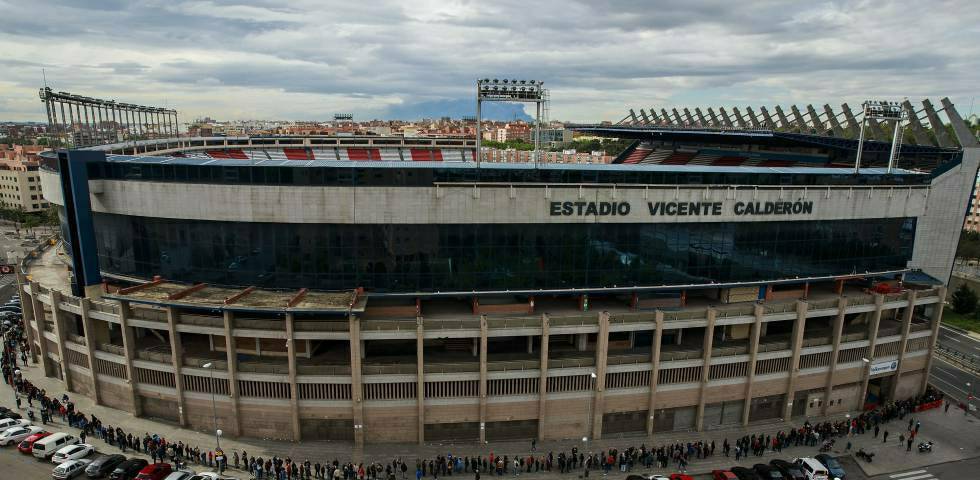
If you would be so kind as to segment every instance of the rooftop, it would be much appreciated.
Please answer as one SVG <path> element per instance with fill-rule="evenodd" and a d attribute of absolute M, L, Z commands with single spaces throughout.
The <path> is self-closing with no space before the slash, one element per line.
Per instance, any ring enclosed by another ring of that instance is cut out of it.
<path fill-rule="evenodd" d="M 356 290 L 326 292 L 303 289 L 296 291 L 286 291 L 259 289 L 252 287 L 241 289 L 212 286 L 205 284 L 188 285 L 170 282 L 158 278 L 152 281 L 117 290 L 104 296 L 106 298 L 153 305 L 168 305 L 195 308 L 280 312 L 309 312 L 347 314 L 363 312 L 367 299 Z"/>

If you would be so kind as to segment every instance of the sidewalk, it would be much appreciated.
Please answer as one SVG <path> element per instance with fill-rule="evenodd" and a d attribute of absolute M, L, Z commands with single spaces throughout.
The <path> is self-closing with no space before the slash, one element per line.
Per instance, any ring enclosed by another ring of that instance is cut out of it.
<path fill-rule="evenodd" d="M 311 463 L 341 461 L 389 463 L 397 457 L 410 464 L 417 458 L 430 459 L 438 455 L 470 456 L 494 454 L 498 456 L 526 456 L 530 454 L 530 441 L 455 444 L 451 443 L 415 444 L 371 444 L 356 450 L 351 443 L 316 440 L 305 440 L 299 443 L 264 439 L 222 438 L 221 445 L 229 458 L 245 449 L 249 455 L 267 458 L 272 456 L 289 457 L 298 463 L 309 459 Z M 906 453 L 904 443 L 899 447 L 897 436 L 907 428 L 907 421 L 894 420 L 884 426 L 890 433 L 888 445 L 874 438 L 870 432 L 852 437 L 852 452 L 860 448 L 876 454 L 873 464 L 857 461 L 868 476 L 901 471 L 910 468 L 980 456 L 980 421 L 973 417 L 966 417 L 954 407 L 947 415 L 941 408 L 914 416 L 923 425 L 915 442 L 930 440 L 935 443 L 932 454 L 918 454 L 914 444 L 912 453 Z M 788 430 L 792 425 L 783 421 L 745 427 L 738 427 L 700 432 L 663 432 L 651 436 L 628 436 L 608 438 L 583 444 L 580 440 L 538 441 L 536 455 L 545 455 L 550 451 L 557 454 L 575 447 L 584 453 L 616 448 L 639 447 L 642 443 L 649 447 L 702 440 L 716 442 L 716 455 L 707 459 L 692 459 L 687 471 L 694 473 L 705 473 L 715 469 L 727 469 L 734 465 L 750 466 L 757 463 L 766 463 L 775 458 L 791 459 L 796 457 L 816 455 L 817 447 L 791 447 L 778 454 L 768 451 L 761 457 L 750 456 L 735 463 L 733 449 L 731 458 L 725 458 L 721 445 L 726 437 L 731 442 L 744 435 L 772 435 L 781 430 Z M 79 395 L 70 395 L 78 412 L 99 417 L 103 423 L 142 436 L 144 432 L 159 435 L 171 442 L 182 441 L 192 447 L 213 449 L 215 440 L 213 434 L 180 428 L 172 424 L 134 416 L 118 410 L 94 405 L 90 398 Z M 40 377 L 40 369 L 33 364 L 22 369 L 24 377 L 53 397 L 60 397 L 64 391 L 62 383 L 56 379 Z M 93 437 L 90 441 L 102 452 L 118 453 L 118 449 Z M 7 390 L 0 394 L 0 405 L 15 408 L 14 396 Z M 70 431 L 60 418 L 55 422 L 49 422 L 47 428 L 52 431 Z M 842 454 L 849 438 L 838 438 L 833 453 Z M 811 423 L 842 420 L 841 416 L 810 418 Z M 671 473 L 673 469 L 655 469 L 641 471 L 656 473 Z M 563 476 L 554 472 L 531 474 L 535 476 Z M 188 467 L 197 470 L 207 469 L 192 463 Z M 583 474 L 581 469 L 567 476 Z M 26 416 L 26 401 L 21 412 Z M 800 426 L 804 419 L 798 419 L 795 425 Z M 236 475 L 232 467 L 229 474 Z"/>

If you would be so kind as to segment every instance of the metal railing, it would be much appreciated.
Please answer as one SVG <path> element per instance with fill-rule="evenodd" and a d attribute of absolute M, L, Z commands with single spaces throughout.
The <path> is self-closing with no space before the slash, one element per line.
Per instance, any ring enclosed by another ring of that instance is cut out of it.
<path fill-rule="evenodd" d="M 980 373 L 980 362 L 977 358 L 976 355 L 964 353 L 941 345 L 938 342 L 936 345 L 935 354 L 950 362 L 960 366 L 975 373 Z"/>

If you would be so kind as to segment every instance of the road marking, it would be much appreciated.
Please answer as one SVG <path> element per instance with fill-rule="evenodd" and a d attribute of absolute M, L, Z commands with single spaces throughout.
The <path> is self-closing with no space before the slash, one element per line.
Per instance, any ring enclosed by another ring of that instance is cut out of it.
<path fill-rule="evenodd" d="M 933 478 L 937 478 L 930 474 L 926 473 L 926 474 L 915 476 L 908 476 L 902 477 L 897 480 L 921 480 Z"/>
<path fill-rule="evenodd" d="M 897 474 L 890 475 L 890 478 L 897 478 L 906 477 L 904 476 L 919 474 L 928 472 L 925 470 L 917 470 L 915 471 L 905 472 Z"/>

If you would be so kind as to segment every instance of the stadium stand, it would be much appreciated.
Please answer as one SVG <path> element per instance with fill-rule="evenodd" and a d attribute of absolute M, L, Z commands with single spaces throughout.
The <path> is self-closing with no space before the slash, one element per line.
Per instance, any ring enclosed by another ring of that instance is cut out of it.
<path fill-rule="evenodd" d="M 739 156 L 720 156 L 713 161 L 710 165 L 719 166 L 739 166 L 745 163 L 748 158 Z"/>
<path fill-rule="evenodd" d="M 428 149 L 418 149 L 412 148 L 410 151 L 412 161 L 432 161 L 432 150 Z"/>
<path fill-rule="evenodd" d="M 222 159 L 250 159 L 250 157 L 244 153 L 241 149 L 228 149 L 224 150 L 218 150 L 208 151 L 207 153 L 211 158 Z"/>

